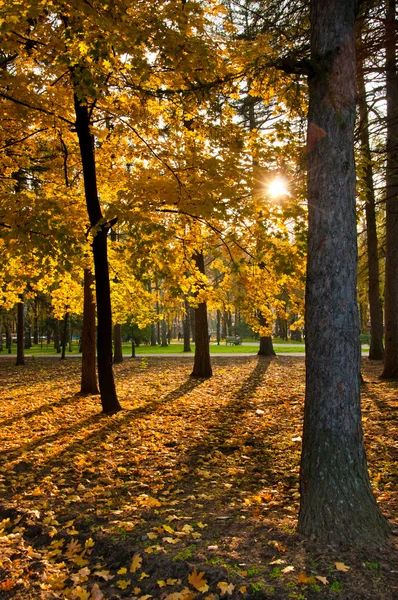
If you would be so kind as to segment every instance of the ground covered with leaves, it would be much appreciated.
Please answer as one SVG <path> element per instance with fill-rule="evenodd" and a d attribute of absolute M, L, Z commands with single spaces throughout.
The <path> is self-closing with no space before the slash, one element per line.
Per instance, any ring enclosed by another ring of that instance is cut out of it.
<path fill-rule="evenodd" d="M 298 481 L 304 387 L 304 359 L 283 356 L 272 360 L 256 357 L 221 357 L 213 361 L 214 376 L 209 380 L 190 379 L 191 361 L 177 358 L 149 358 L 130 360 L 115 367 L 119 398 L 125 410 L 113 416 L 101 415 L 99 397 L 78 397 L 80 360 L 30 359 L 25 367 L 15 367 L 12 358 L 0 358 L 0 451 L 0 598 L 105 600 L 140 599 L 183 600 L 250 599 L 366 599 L 391 600 L 398 598 L 398 566 L 393 547 L 358 551 L 348 548 L 321 548 L 295 534 L 299 498 Z M 396 418 L 397 383 L 378 381 L 381 365 L 364 361 L 363 412 L 367 451 L 372 483 L 382 509 L 397 532 L 398 501 L 396 486 L 397 429 Z"/>

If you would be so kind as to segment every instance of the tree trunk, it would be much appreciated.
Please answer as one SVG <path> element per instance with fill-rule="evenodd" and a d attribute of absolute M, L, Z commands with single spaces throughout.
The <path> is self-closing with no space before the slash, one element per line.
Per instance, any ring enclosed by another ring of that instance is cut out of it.
<path fill-rule="evenodd" d="M 196 328 L 195 309 L 191 307 L 190 308 L 190 316 L 189 321 L 190 325 L 191 337 L 192 342 L 195 343 L 196 341 Z"/>
<path fill-rule="evenodd" d="M 360 137 L 361 150 L 365 164 L 364 185 L 366 192 L 366 202 L 365 206 L 367 237 L 367 252 L 369 277 L 368 286 L 368 293 L 370 313 L 370 331 L 371 339 L 369 353 L 369 360 L 383 360 L 384 356 L 383 337 L 383 318 L 380 291 L 378 248 L 374 185 L 373 184 L 373 170 L 369 139 L 368 109 L 366 99 L 366 93 L 362 61 L 358 61 L 358 71 L 357 76 L 359 97 Z"/>
<path fill-rule="evenodd" d="M 7 322 L 6 331 L 6 347 L 9 355 L 12 351 L 12 333 L 11 324 L 8 318 Z"/>
<path fill-rule="evenodd" d="M 385 282 L 385 359 L 383 372 L 381 377 L 385 379 L 398 379 L 398 229 L 398 84 L 396 51 L 397 37 L 395 21 L 396 15 L 396 0 L 387 0 L 386 37 L 386 84 L 387 106 L 387 136 L 386 189 L 386 249 Z"/>
<path fill-rule="evenodd" d="M 220 345 L 221 335 L 221 314 L 220 310 L 217 310 L 216 332 L 216 337 L 217 345 Z"/>
<path fill-rule="evenodd" d="M 57 353 L 57 354 L 61 352 L 60 333 L 60 322 L 56 319 L 54 326 L 54 347 Z"/>
<path fill-rule="evenodd" d="M 114 329 L 114 352 L 113 363 L 115 364 L 119 364 L 123 362 L 122 341 L 122 329 L 121 324 L 115 324 Z"/>
<path fill-rule="evenodd" d="M 313 536 L 323 543 L 364 544 L 379 544 L 385 539 L 388 529 L 386 520 L 380 513 L 372 492 L 368 475 L 361 423 L 359 367 L 360 363 L 359 322 L 356 295 L 357 240 L 355 206 L 354 130 L 356 97 L 355 74 L 355 38 L 354 33 L 356 0 L 311 0 L 311 55 L 314 73 L 309 79 L 309 104 L 307 150 L 309 228 L 306 300 L 306 391 L 300 481 L 301 501 L 298 525 L 298 531 L 308 537 Z"/>
<path fill-rule="evenodd" d="M 227 312 L 224 307 L 223 314 L 222 322 L 221 335 L 221 339 L 225 339 L 227 336 Z"/>
<path fill-rule="evenodd" d="M 161 347 L 166 347 L 168 346 L 167 337 L 167 330 L 166 321 L 163 319 L 161 323 Z"/>
<path fill-rule="evenodd" d="M 80 394 L 98 394 L 96 371 L 96 337 L 95 314 L 95 306 L 92 288 L 94 281 L 93 275 L 89 269 L 84 269 L 84 296 L 83 319 L 83 324 L 81 340 L 82 362 L 81 383 Z"/>
<path fill-rule="evenodd" d="M 191 375 L 193 377 L 208 378 L 212 376 L 212 371 L 210 358 L 208 326 L 207 311 L 207 306 L 205 302 L 201 302 L 194 310 L 195 314 L 195 347 L 194 366 Z M 203 253 L 195 252 L 194 257 L 195 263 L 200 273 L 205 274 L 204 258 Z"/>
<path fill-rule="evenodd" d="M 190 339 L 190 329 L 191 331 L 190 322 L 190 316 L 191 310 L 188 302 L 185 298 L 185 315 L 183 321 L 183 341 L 184 343 L 183 352 L 191 352 Z"/>
<path fill-rule="evenodd" d="M 276 356 L 275 352 L 273 348 L 273 342 L 271 336 L 260 336 L 260 345 L 258 353 L 259 356 Z M 261 327 L 264 327 L 268 324 L 264 316 L 260 310 L 259 315 L 259 322 Z"/>
<path fill-rule="evenodd" d="M 39 343 L 39 300 L 36 296 L 34 303 L 33 332 L 33 343 L 36 345 L 40 344 Z"/>
<path fill-rule="evenodd" d="M 75 92 L 74 98 L 76 117 L 76 129 L 78 137 L 82 163 L 86 203 L 91 227 L 98 228 L 93 238 L 93 250 L 96 288 L 97 316 L 97 330 L 98 342 L 97 346 L 98 362 L 98 375 L 102 409 L 106 413 L 112 413 L 122 410 L 117 398 L 112 365 L 112 319 L 108 259 L 107 254 L 107 234 L 111 224 L 104 224 L 98 196 L 93 136 L 90 131 L 90 118 L 87 105 L 79 101 L 78 97 Z"/>
<path fill-rule="evenodd" d="M 22 297 L 21 300 L 17 305 L 17 351 L 16 366 L 21 366 L 25 364 L 24 357 L 24 303 Z"/>
<path fill-rule="evenodd" d="M 70 313 L 66 312 L 64 318 L 62 338 L 61 346 L 62 348 L 61 360 L 65 360 L 66 356 L 66 347 L 67 343 L 68 329 L 69 314 Z"/>

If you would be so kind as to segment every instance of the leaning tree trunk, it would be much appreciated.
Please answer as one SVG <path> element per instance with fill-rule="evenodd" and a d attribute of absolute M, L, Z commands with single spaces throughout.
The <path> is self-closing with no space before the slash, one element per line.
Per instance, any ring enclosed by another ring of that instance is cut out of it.
<path fill-rule="evenodd" d="M 98 360 L 98 376 L 102 408 L 104 413 L 112 413 L 122 410 L 117 398 L 112 365 L 112 321 L 109 273 L 107 251 L 107 235 L 111 224 L 104 224 L 97 189 L 96 169 L 94 151 L 94 139 L 90 129 L 90 117 L 87 104 L 80 101 L 75 92 L 74 99 L 76 118 L 76 129 L 78 137 L 82 163 L 86 203 L 91 227 L 97 229 L 93 238 L 93 250 L 96 290 L 97 314 L 97 328 L 98 342 L 97 346 Z"/>
<path fill-rule="evenodd" d="M 209 340 L 207 310 L 207 306 L 205 302 L 200 302 L 194 310 L 195 318 L 195 346 L 194 367 L 191 376 L 194 377 L 208 378 L 212 376 L 212 371 L 210 359 Z M 204 258 L 203 253 L 195 252 L 194 257 L 195 263 L 201 274 L 205 274 Z"/>
<path fill-rule="evenodd" d="M 82 361 L 81 384 L 80 394 L 98 394 L 96 371 L 96 337 L 95 314 L 95 306 L 92 288 L 94 281 L 93 275 L 89 269 L 84 269 L 84 296 L 83 319 L 83 324 L 81 341 L 82 353 Z"/>
<path fill-rule="evenodd" d="M 22 297 L 21 300 L 17 305 L 17 351 L 16 366 L 21 366 L 25 364 L 24 357 L 24 303 Z"/>
<path fill-rule="evenodd" d="M 364 181 L 366 201 L 365 207 L 367 236 L 367 252 L 369 277 L 368 284 L 368 293 L 370 313 L 370 329 L 371 337 L 369 353 L 369 360 L 383 360 L 384 356 L 383 337 L 383 319 L 380 288 L 378 247 L 374 189 L 372 159 L 369 140 L 369 124 L 363 66 L 362 62 L 358 60 L 358 72 L 357 76 L 359 97 L 360 135 L 361 150 L 365 164 Z"/>
<path fill-rule="evenodd" d="M 113 363 L 115 364 L 119 364 L 123 362 L 122 341 L 122 335 L 121 324 L 115 324 L 114 327 L 114 352 Z"/>
<path fill-rule="evenodd" d="M 385 539 L 388 529 L 386 521 L 379 511 L 370 485 L 364 448 L 361 421 L 359 369 L 360 365 L 359 324 L 356 296 L 357 262 L 355 199 L 354 128 L 356 97 L 355 74 L 355 40 L 354 33 L 356 0 L 311 0 L 311 58 L 313 73 L 309 80 L 309 105 L 307 149 L 309 227 L 306 299 L 306 390 L 300 481 L 301 499 L 298 530 L 307 537 L 312 536 L 324 543 L 376 544 Z"/>
<path fill-rule="evenodd" d="M 398 83 L 396 49 L 397 37 L 395 21 L 396 17 L 396 0 L 387 0 L 386 36 L 386 84 L 387 106 L 387 145 L 386 182 L 386 247 L 385 282 L 385 359 L 383 372 L 381 377 L 385 379 L 398 379 Z"/>

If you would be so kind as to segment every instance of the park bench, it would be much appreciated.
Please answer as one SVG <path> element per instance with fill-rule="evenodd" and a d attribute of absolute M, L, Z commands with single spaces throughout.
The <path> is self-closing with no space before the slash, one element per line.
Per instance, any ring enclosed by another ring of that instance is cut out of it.
<path fill-rule="evenodd" d="M 241 345 L 241 338 L 238 336 L 235 336 L 231 337 L 226 337 L 226 345 Z"/>

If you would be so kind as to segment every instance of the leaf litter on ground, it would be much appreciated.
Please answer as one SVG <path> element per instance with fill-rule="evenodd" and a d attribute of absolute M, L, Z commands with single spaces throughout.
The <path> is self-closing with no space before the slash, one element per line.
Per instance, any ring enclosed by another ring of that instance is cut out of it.
<path fill-rule="evenodd" d="M 391 550 L 353 552 L 349 549 L 320 549 L 315 542 L 304 542 L 295 532 L 299 498 L 298 477 L 304 393 L 304 364 L 301 358 L 231 357 L 214 359 L 214 376 L 208 380 L 189 378 L 190 367 L 184 359 L 148 359 L 143 369 L 140 361 L 129 360 L 115 367 L 118 394 L 124 410 L 113 416 L 100 415 L 99 396 L 79 397 L 80 361 L 35 360 L 17 368 L 9 358 L 0 359 L 0 421 L 1 425 L 0 504 L 0 597 L 24 600 L 39 598 L 114 600 L 126 598 L 173 600 L 232 598 L 339 598 L 391 600 L 396 597 L 397 562 Z M 384 512 L 397 527 L 396 458 L 396 382 L 379 382 L 380 363 L 364 362 L 363 410 L 365 435 L 372 484 Z"/>

